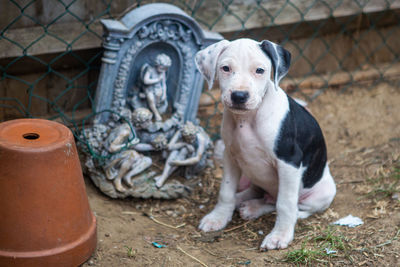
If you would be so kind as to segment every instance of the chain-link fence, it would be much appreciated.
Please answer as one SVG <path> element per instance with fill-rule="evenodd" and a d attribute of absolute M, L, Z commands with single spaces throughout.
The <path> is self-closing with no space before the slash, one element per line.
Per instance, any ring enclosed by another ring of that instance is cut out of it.
<path fill-rule="evenodd" d="M 228 39 L 246 37 L 258 40 L 267 39 L 280 43 L 292 53 L 292 66 L 289 74 L 282 83 L 282 87 L 290 93 L 297 92 L 310 101 L 326 89 L 332 87 L 344 89 L 355 83 L 370 83 L 394 79 L 399 76 L 400 32 L 400 0 L 343 0 L 333 1 L 311 0 L 279 0 L 275 1 L 249 0 L 174 0 L 164 2 L 174 4 L 198 21 L 204 29 L 218 32 Z M 102 30 L 99 22 L 100 18 L 118 18 L 131 9 L 155 1 L 115 0 L 18 0 L 2 0 L 0 4 L 0 121 L 24 117 L 42 117 L 50 119 L 58 119 L 78 130 L 82 122 L 93 116 L 91 109 L 98 75 L 100 69 Z M 219 125 L 214 118 L 221 113 L 217 92 L 204 92 L 203 103 L 200 103 L 200 116 L 207 130 L 217 138 Z"/>

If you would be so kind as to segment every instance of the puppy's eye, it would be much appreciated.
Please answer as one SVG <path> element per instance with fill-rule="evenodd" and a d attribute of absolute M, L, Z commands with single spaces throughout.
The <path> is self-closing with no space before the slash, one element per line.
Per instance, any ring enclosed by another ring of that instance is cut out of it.
<path fill-rule="evenodd" d="M 230 67 L 228 66 L 223 66 L 221 69 L 225 72 L 230 72 Z"/>
<path fill-rule="evenodd" d="M 257 68 L 256 71 L 257 74 L 263 74 L 264 73 L 264 69 L 262 68 Z"/>

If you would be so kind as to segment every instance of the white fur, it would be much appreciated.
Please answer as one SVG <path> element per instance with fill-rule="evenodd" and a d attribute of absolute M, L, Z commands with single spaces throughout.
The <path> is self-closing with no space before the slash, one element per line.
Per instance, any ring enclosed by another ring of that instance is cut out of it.
<path fill-rule="evenodd" d="M 224 173 L 220 188 L 218 202 L 213 210 L 201 220 L 199 228 L 204 231 L 215 231 L 224 228 L 231 219 L 235 208 L 238 207 L 241 215 L 244 219 L 253 219 L 276 209 L 277 213 L 276 223 L 270 234 L 267 235 L 261 245 L 261 249 L 279 249 L 286 248 L 293 239 L 296 221 L 298 217 L 306 217 L 315 212 L 325 210 L 332 201 L 336 191 L 332 176 L 327 165 L 322 178 L 312 189 L 303 189 L 301 178 L 305 168 L 301 166 L 297 168 L 277 158 L 273 150 L 275 142 L 279 133 L 281 123 L 288 111 L 289 105 L 285 92 L 280 88 L 276 88 L 271 80 L 271 62 L 264 52 L 260 48 L 258 42 L 248 39 L 240 39 L 232 42 L 224 41 L 200 51 L 196 56 L 196 63 L 199 69 L 205 76 L 211 88 L 215 76 L 219 81 L 224 112 L 221 133 L 226 147 L 223 161 Z M 244 109 L 235 109 L 231 99 L 231 92 L 240 90 L 249 92 L 249 97 Z M 253 186 L 243 192 L 236 194 L 239 180 L 241 176 L 245 176 L 251 180 Z M 276 206 L 266 202 L 257 187 L 261 188 L 276 200 Z M 266 70 L 263 74 L 256 74 L 257 67 Z M 229 72 L 223 70 L 223 66 L 229 66 Z"/>

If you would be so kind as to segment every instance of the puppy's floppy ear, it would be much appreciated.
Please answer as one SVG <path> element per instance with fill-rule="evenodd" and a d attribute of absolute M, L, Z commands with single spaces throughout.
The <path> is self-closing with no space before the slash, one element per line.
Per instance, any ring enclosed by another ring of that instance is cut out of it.
<path fill-rule="evenodd" d="M 274 79 L 275 87 L 276 91 L 279 86 L 279 82 L 288 72 L 290 65 L 291 60 L 291 56 L 290 52 L 285 49 L 281 46 L 267 40 L 263 40 L 260 45 L 261 49 L 265 52 L 270 59 L 274 70 Z"/>
<path fill-rule="evenodd" d="M 222 40 L 203 49 L 198 52 L 195 57 L 195 62 L 197 67 L 200 72 L 205 78 L 207 81 L 210 90 L 212 88 L 215 77 L 217 61 L 219 56 L 222 52 L 228 45 L 230 42 L 226 40 Z"/>

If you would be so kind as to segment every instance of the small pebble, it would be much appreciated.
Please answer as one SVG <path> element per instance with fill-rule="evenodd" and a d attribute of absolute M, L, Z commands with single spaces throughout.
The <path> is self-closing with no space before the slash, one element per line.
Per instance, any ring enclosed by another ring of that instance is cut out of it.
<path fill-rule="evenodd" d="M 259 235 L 263 235 L 265 233 L 261 230 L 259 230 L 258 233 Z"/>
<path fill-rule="evenodd" d="M 399 200 L 400 198 L 399 193 L 395 193 L 392 195 L 392 199 L 397 200 Z"/>

